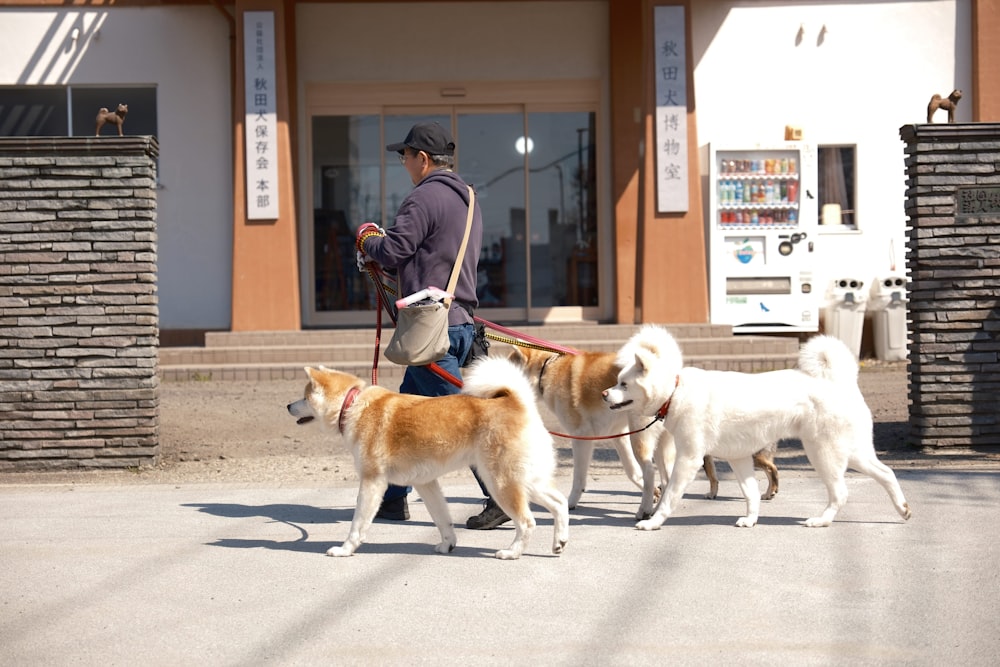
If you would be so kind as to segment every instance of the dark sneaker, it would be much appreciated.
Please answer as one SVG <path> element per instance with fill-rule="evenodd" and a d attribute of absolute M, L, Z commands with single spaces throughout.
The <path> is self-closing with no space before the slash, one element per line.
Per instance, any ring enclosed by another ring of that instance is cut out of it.
<path fill-rule="evenodd" d="M 401 496 L 397 498 L 389 501 L 383 501 L 376 515 L 376 519 L 381 519 L 395 521 L 404 521 L 409 520 L 410 516 L 409 514 L 407 500 L 405 496 Z"/>
<path fill-rule="evenodd" d="M 469 517 L 466 523 L 467 529 L 480 530 L 486 530 L 495 528 L 511 520 L 498 505 L 491 499 L 484 500 L 484 509 L 480 514 Z"/>

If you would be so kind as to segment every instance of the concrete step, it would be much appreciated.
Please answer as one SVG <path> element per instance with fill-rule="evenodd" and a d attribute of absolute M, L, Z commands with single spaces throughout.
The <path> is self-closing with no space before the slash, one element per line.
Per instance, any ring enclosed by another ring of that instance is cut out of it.
<path fill-rule="evenodd" d="M 303 377 L 302 368 L 307 365 L 327 365 L 371 380 L 375 331 L 369 328 L 283 332 L 211 332 L 206 334 L 204 347 L 166 347 L 160 349 L 158 373 L 163 381 L 219 380 L 256 381 L 295 379 Z M 735 336 L 729 327 L 693 324 L 667 326 L 679 341 L 688 364 L 706 369 L 756 372 L 794 367 L 800 342 L 797 338 L 785 336 Z M 580 350 L 597 351 L 616 351 L 639 325 L 554 324 L 548 325 L 510 327 L 521 337 L 531 337 Z M 392 388 L 398 387 L 405 369 L 380 357 L 377 372 L 378 384 Z M 383 350 L 392 332 L 384 329 L 382 336 Z M 505 334 L 490 330 L 490 334 L 506 338 Z"/>

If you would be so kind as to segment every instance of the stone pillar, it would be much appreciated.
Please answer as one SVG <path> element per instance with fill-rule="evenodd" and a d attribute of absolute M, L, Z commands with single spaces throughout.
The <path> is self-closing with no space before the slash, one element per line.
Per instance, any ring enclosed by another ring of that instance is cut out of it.
<path fill-rule="evenodd" d="M 965 450 L 1000 447 L 1000 124 L 993 123 L 904 125 L 899 131 L 905 144 L 907 185 L 905 209 L 910 221 L 907 236 L 910 329 L 909 368 L 911 439 L 916 446 Z"/>
<path fill-rule="evenodd" d="M 157 354 L 158 346 L 156 187 L 157 141 L 152 137 L 0 137 L 0 470 L 133 467 L 154 462 L 159 455 Z"/>

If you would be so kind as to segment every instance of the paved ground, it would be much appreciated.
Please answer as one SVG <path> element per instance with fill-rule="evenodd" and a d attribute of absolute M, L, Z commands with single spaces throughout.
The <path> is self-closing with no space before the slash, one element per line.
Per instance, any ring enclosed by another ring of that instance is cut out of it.
<path fill-rule="evenodd" d="M 412 502 L 410 523 L 375 523 L 368 543 L 352 558 L 332 559 L 323 553 L 346 536 L 356 488 L 347 482 L 38 485 L 0 486 L 0 665 L 159 665 L 472 664 L 631 665 L 644 663 L 709 664 L 995 665 L 1000 657 L 1000 548 L 994 528 L 1000 499 L 1000 473 L 994 470 L 900 470 L 899 479 L 915 514 L 908 523 L 898 517 L 881 487 L 866 478 L 850 478 L 850 500 L 830 529 L 807 529 L 797 523 L 822 509 L 823 486 L 808 472 L 785 473 L 780 494 L 764 506 L 759 526 L 749 530 L 732 527 L 744 505 L 732 480 L 722 480 L 722 500 L 703 500 L 706 481 L 696 479 L 678 513 L 660 531 L 648 533 L 632 529 L 638 495 L 617 475 L 595 477 L 580 509 L 572 516 L 568 549 L 560 558 L 550 555 L 551 521 L 545 512 L 526 554 L 517 562 L 496 561 L 490 555 L 511 540 L 510 528 L 481 532 L 458 529 L 459 547 L 447 557 L 432 552 L 437 535 L 421 502 Z M 461 521 L 478 510 L 478 494 L 469 474 L 445 480 L 454 519 Z"/>
<path fill-rule="evenodd" d="M 592 469 L 589 490 L 571 520 L 569 548 L 560 558 L 550 555 L 551 521 L 545 512 L 525 556 L 517 562 L 496 561 L 491 554 L 511 541 L 511 528 L 480 532 L 458 529 L 459 547 L 448 557 L 432 552 L 438 536 L 421 502 L 413 499 L 410 523 L 376 523 L 358 554 L 345 560 L 323 556 L 347 534 L 356 490 L 350 462 L 326 437 L 293 425 L 283 406 L 301 392 L 301 383 L 269 383 L 245 388 L 226 383 L 166 384 L 160 409 L 165 462 L 153 469 L 131 472 L 0 475 L 0 665 L 101 665 L 498 664 L 615 665 L 651 661 L 684 664 L 996 664 L 1000 659 L 1000 549 L 995 524 L 1000 498 L 1000 468 L 995 457 L 938 457 L 915 453 L 906 444 L 905 372 L 892 366 L 863 371 L 860 383 L 875 414 L 877 449 L 896 471 L 915 515 L 908 523 L 898 517 L 881 487 L 865 477 L 850 477 L 850 500 L 831 529 L 805 529 L 798 522 L 823 508 L 825 491 L 794 445 L 780 449 L 781 493 L 763 509 L 759 526 L 745 531 L 732 527 L 744 506 L 732 476 L 723 474 L 719 500 L 705 501 L 706 480 L 694 481 L 678 513 L 659 532 L 645 533 L 633 529 L 638 492 L 625 481 L 612 454 L 604 450 Z M 480 497 L 470 473 L 461 470 L 443 481 L 456 523 L 479 510 Z M 560 488 L 569 489 L 568 445 L 561 442 Z"/>

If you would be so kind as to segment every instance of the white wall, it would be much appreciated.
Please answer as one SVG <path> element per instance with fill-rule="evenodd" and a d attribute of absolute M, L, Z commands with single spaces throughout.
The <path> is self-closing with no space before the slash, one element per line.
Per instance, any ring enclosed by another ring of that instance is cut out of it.
<path fill-rule="evenodd" d="M 231 311 L 232 235 L 232 151 L 229 91 L 229 31 L 226 19 L 213 7 L 172 8 L 150 7 L 97 10 L 0 9 L 0 85 L 23 84 L 97 85 L 110 86 L 137 84 L 157 87 L 158 142 L 160 147 L 158 209 L 160 327 L 165 329 L 188 328 L 229 328 Z M 71 37 L 74 27 L 80 31 L 75 44 Z"/>
<path fill-rule="evenodd" d="M 705 157 L 708 143 L 717 143 L 732 148 L 755 143 L 781 145 L 786 123 L 802 126 L 805 141 L 818 144 L 856 144 L 858 232 L 834 232 L 821 229 L 818 244 L 817 285 L 823 285 L 848 269 L 869 283 L 874 276 L 889 273 L 893 249 L 897 273 L 903 272 L 905 255 L 905 187 L 903 145 L 898 133 L 901 125 L 925 122 L 926 106 L 933 93 L 946 95 L 956 88 L 966 91 L 956 121 L 971 121 L 971 79 L 970 10 L 968 0 L 765 3 L 716 0 L 693 2 L 693 45 L 699 144 Z M 705 177 L 708 169 L 707 159 L 702 160 Z"/>

